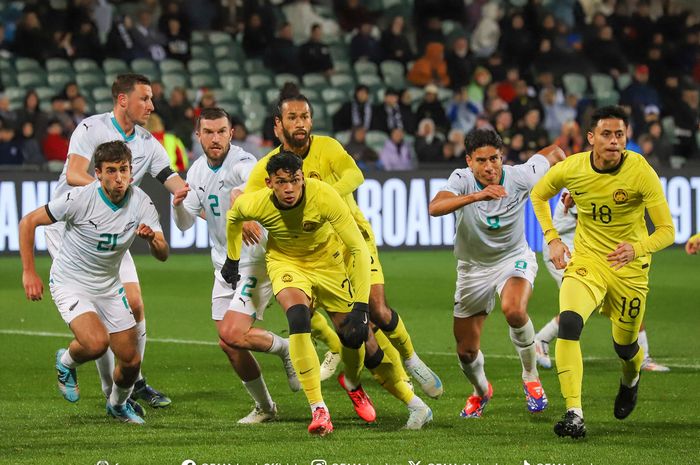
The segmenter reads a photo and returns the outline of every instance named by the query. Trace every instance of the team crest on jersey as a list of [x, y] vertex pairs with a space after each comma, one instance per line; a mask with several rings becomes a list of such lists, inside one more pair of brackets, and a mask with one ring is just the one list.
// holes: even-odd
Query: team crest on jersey
[[627, 202], [629, 198], [627, 192], [623, 189], [617, 189], [613, 194], [613, 199], [616, 204], [623, 204]]
[[290, 274], [286, 273], [282, 276], [282, 281], [286, 283], [292, 282], [293, 280], [292, 276]]
[[320, 173], [319, 173], [316, 171], [310, 171], [308, 175], [309, 178], [318, 179], [316, 180], [321, 180], [321, 178]]
[[302, 227], [303, 231], [308, 232], [314, 231], [314, 230], [318, 229], [319, 225], [319, 223], [309, 221], [305, 221], [302, 223]]
[[587, 276], [588, 272], [586, 268], [582, 267], [580, 267], [576, 269], [576, 273], [581, 276], [583, 277]]

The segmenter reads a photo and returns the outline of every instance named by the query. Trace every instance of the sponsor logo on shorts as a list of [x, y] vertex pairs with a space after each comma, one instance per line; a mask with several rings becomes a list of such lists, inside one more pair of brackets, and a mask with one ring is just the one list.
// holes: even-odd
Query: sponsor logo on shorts
[[289, 273], [285, 273], [282, 277], [282, 281], [286, 283], [292, 282], [293, 281], [293, 277]]
[[74, 310], [77, 305], [78, 305], [79, 301], [80, 300], [76, 300], [76, 302], [69, 307], [69, 312]]
[[613, 199], [616, 204], [623, 204], [627, 202], [629, 198], [627, 192], [623, 189], [617, 189], [613, 194]]
[[576, 269], [576, 273], [581, 276], [587, 276], [588, 272], [586, 268], [582, 267], [580, 267]]

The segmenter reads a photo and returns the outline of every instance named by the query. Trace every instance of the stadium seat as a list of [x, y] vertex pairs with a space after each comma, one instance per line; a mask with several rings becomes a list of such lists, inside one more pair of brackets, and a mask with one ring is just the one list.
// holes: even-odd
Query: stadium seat
[[95, 88], [103, 86], [104, 79], [104, 75], [100, 72], [89, 72], [85, 73], [81, 73], [77, 74], [75, 80], [79, 87], [81, 91], [90, 91]]
[[112, 102], [110, 101], [99, 101], [94, 104], [94, 112], [97, 113], [106, 113], [112, 111], [114, 106]]
[[111, 73], [121, 74], [130, 72], [131, 70], [128, 64], [124, 60], [113, 58], [106, 58], [102, 64], [102, 69], [106, 74]]
[[63, 90], [66, 84], [71, 82], [75, 82], [75, 76], [71, 73], [48, 73], [47, 79], [49, 86], [57, 90]]
[[272, 79], [269, 75], [265, 74], [260, 74], [254, 73], [256, 74], [251, 74], [247, 77], [248, 87], [252, 89], [258, 89], [270, 87], [274, 86]]
[[209, 33], [208, 38], [209, 43], [215, 46], [220, 45], [228, 45], [234, 43], [232, 36], [228, 33], [220, 31], [213, 31]]
[[272, 104], [276, 103], [279, 97], [279, 89], [275, 88], [268, 88], [265, 92], [265, 97], [266, 101], [268, 104]]
[[333, 70], [338, 73], [352, 74], [353, 70], [351, 62], [346, 58], [337, 59], [333, 58]]
[[391, 60], [385, 60], [380, 65], [381, 74], [382, 74], [384, 82], [388, 87], [401, 88], [405, 87], [405, 70], [403, 64], [397, 61]]
[[623, 73], [625, 74], [620, 74], [617, 79], [617, 88], [621, 91], [622, 91], [628, 87], [632, 82], [632, 75], [628, 73]]
[[131, 67], [133, 72], [145, 75], [151, 79], [158, 79], [160, 74], [157, 66], [155, 62], [149, 59], [144, 59], [140, 58], [138, 59], [134, 59], [131, 63]]
[[263, 122], [266, 115], [265, 108], [263, 105], [251, 103], [251, 104], [245, 106], [245, 122], [246, 126], [250, 132], [259, 132], [262, 128]]
[[422, 101], [424, 96], [425, 92], [423, 88], [412, 86], [408, 88], [409, 94], [411, 98], [411, 104], [415, 106], [415, 105], [419, 104], [420, 101]]
[[224, 75], [219, 75], [219, 82], [222, 87], [229, 90], [236, 91], [244, 88], [245, 86], [243, 77], [238, 75], [232, 74], [228, 74]]
[[239, 102], [245, 106], [252, 105], [250, 104], [258, 105], [262, 105], [262, 97], [259, 91], [251, 89], [235, 89], [235, 94]]
[[350, 96], [343, 90], [331, 87], [328, 87], [321, 90], [321, 97], [323, 101], [327, 103], [340, 102], [344, 102], [349, 100]]
[[70, 62], [66, 59], [62, 58], [51, 58], [47, 59], [45, 63], [46, 71], [50, 73], [53, 72], [73, 72], [73, 67]]
[[174, 59], [164, 59], [159, 63], [159, 67], [161, 74], [172, 73], [185, 72], [186, 70], [185, 66], [182, 61]]
[[176, 87], [187, 88], [189, 85], [189, 79], [187, 73], [168, 73], [161, 76], [161, 81], [165, 88], [170, 91]]
[[204, 43], [201, 45], [195, 45], [191, 46], [191, 54], [192, 58], [201, 59], [211, 60], [214, 56], [213, 52], [213, 48], [208, 43]]
[[95, 102], [102, 102], [107, 101], [111, 103], [112, 101], [112, 95], [111, 88], [102, 86], [104, 87], [96, 87], [92, 89], [92, 96]]
[[241, 66], [238, 61], [231, 59], [226, 59], [222, 60], [216, 60], [216, 68], [219, 74], [222, 75], [231, 73], [236, 74], [241, 74], [242, 70], [241, 71]]
[[370, 88], [370, 92], [374, 92], [378, 89], [384, 87], [381, 79], [378, 75], [368, 74], [359, 75], [357, 80], [359, 84], [362, 84]]
[[26, 89], [30, 88], [34, 88], [48, 85], [46, 73], [42, 70], [35, 70], [31, 72], [22, 72], [17, 74], [17, 84], [21, 87]]
[[38, 70], [43, 71], [41, 64], [36, 60], [32, 58], [18, 57], [15, 61], [14, 67], [17, 73], [30, 72]]
[[350, 140], [351, 136], [351, 131], [349, 130], [344, 130], [346, 131], [341, 131], [337, 132], [334, 134], [334, 138], [344, 146], [347, 145]]
[[75, 70], [76, 74], [81, 73], [101, 72], [103, 70], [96, 61], [91, 59], [84, 58], [80, 58], [73, 61], [73, 69]]
[[199, 45], [208, 41], [206, 33], [202, 31], [197, 30], [192, 32], [190, 40], [191, 45]]
[[369, 130], [366, 134], [366, 144], [376, 151], [379, 152], [383, 147], [385, 142], [388, 138], [387, 134], [382, 131]]
[[208, 60], [198, 59], [191, 59], [187, 64], [187, 70], [192, 74], [205, 73], [211, 71], [212, 67], [210, 62]]
[[22, 101], [26, 93], [26, 89], [19, 87], [8, 87], [4, 89], [4, 93], [11, 102], [16, 101]]
[[49, 101], [50, 103], [50, 99], [55, 95], [56, 95], [56, 91], [51, 87], [46, 86], [42, 86], [34, 89], [36, 92], [40, 101]]
[[269, 73], [269, 70], [265, 66], [262, 60], [258, 59], [252, 59], [244, 61], [244, 68], [247, 74], [256, 74]]
[[330, 82], [332, 87], [343, 90], [351, 96], [354, 91], [355, 85], [355, 81], [353, 77], [349, 74], [335, 74], [330, 76]]
[[587, 83], [586, 78], [584, 75], [577, 73], [565, 73], [562, 78], [563, 84], [566, 92], [569, 93], [575, 94], [579, 96], [585, 96], [587, 89]]
[[452, 89], [439, 87], [441, 88], [438, 88], [438, 100], [444, 105], [446, 105], [453, 97], [454, 93]]
[[292, 82], [299, 86], [300, 82], [299, 79], [296, 75], [289, 73], [282, 73], [274, 76], [274, 82], [276, 87], [280, 88], [287, 82]]
[[338, 111], [343, 104], [342, 102], [330, 102], [325, 105], [327, 117], [331, 118]]
[[324, 87], [328, 86], [328, 82], [326, 78], [323, 74], [317, 73], [310, 73], [304, 75], [302, 79], [303, 85], [306, 87]]
[[616, 90], [612, 89], [608, 91], [600, 93], [596, 93], [596, 102], [599, 108], [600, 107], [611, 105], [616, 105], [619, 103], [620, 95]]
[[595, 95], [599, 95], [604, 94], [614, 89], [615, 83], [613, 79], [610, 75], [601, 73], [595, 73], [590, 76], [591, 86]]
[[378, 76], [378, 69], [376, 64], [372, 62], [366, 61], [357, 61], [353, 66], [355, 73], [359, 80], [360, 77], [368, 75], [373, 75]]
[[331, 125], [329, 123], [326, 111], [324, 105], [314, 105], [313, 124], [314, 129], [320, 131], [326, 131], [331, 129]]
[[314, 88], [304, 87], [299, 90], [311, 103], [315, 105], [324, 103], [321, 97], [321, 93]]
[[230, 114], [228, 115], [239, 117], [242, 115], [241, 105], [234, 100], [228, 99], [223, 100], [217, 100], [218, 106], [222, 108]]
[[211, 89], [219, 87], [219, 81], [218, 77], [215, 73], [206, 73], [194, 74], [190, 76], [190, 83], [193, 88], [207, 88]]

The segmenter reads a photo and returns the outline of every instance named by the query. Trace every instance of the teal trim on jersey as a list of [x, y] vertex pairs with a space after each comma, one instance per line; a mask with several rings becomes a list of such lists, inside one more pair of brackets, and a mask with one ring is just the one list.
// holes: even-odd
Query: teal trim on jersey
[[125, 205], [127, 201], [131, 191], [129, 187], [123, 199], [116, 204], [114, 204], [104, 192], [101, 187], [98, 187], [98, 192], [101, 198], [112, 210], [112, 211], [116, 211]]
[[221, 165], [214, 167], [210, 165], [208, 161], [207, 160], [207, 165], [209, 169], [216, 173], [220, 170], [223, 165], [223, 162]]
[[124, 140], [126, 142], [130, 142], [134, 139], [136, 135], [136, 132], [135, 127], [133, 133], [129, 136], [127, 136], [123, 129], [122, 129], [114, 116], [111, 116], [111, 121], [114, 126], [120, 134]]
[[[502, 174], [501, 178], [499, 182], [499, 185], [504, 185], [505, 174], [505, 170], [502, 170]], [[485, 188], [475, 177], [475, 181], [479, 190], [483, 190]]]

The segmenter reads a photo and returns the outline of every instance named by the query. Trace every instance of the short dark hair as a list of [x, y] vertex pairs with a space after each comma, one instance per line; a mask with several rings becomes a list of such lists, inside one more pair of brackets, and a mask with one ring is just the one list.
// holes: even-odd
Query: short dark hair
[[491, 129], [474, 129], [465, 136], [465, 141], [466, 155], [471, 156], [474, 151], [482, 147], [489, 146], [495, 147], [496, 149], [501, 150], [505, 147], [503, 141], [497, 132]]
[[132, 154], [130, 149], [127, 144], [122, 141], [111, 141], [100, 144], [95, 150], [94, 155], [94, 162], [95, 168], [101, 169], [103, 162], [116, 162], [127, 161], [131, 166], [132, 158]]
[[112, 97], [115, 102], [120, 94], [128, 94], [134, 90], [134, 88], [137, 84], [141, 84], [151, 86], [151, 81], [144, 75], [133, 73], [124, 73], [126, 74], [121, 74], [116, 77], [112, 85]]
[[309, 108], [311, 117], [313, 117], [313, 108], [307, 97], [301, 93], [299, 88], [294, 82], [286, 82], [281, 89], [279, 95], [277, 104], [273, 112], [273, 118], [281, 119], [282, 115], [282, 107], [285, 102], [292, 101], [297, 101], [306, 102]]
[[266, 166], [266, 170], [269, 176], [271, 176], [276, 173], [280, 169], [290, 174], [293, 174], [302, 169], [303, 161], [299, 156], [290, 151], [282, 150], [280, 152], [272, 156], [268, 161]]
[[226, 118], [227, 122], [231, 125], [231, 118], [229, 114], [222, 108], [218, 107], [211, 107], [207, 108], [202, 108], [201, 112], [197, 119], [195, 128], [198, 132], [201, 124], [201, 120], [214, 120], [222, 118]]
[[610, 105], [612, 106], [607, 106], [596, 109], [591, 116], [590, 132], [592, 132], [597, 125], [600, 120], [605, 119], [619, 119], [623, 121], [626, 128], [629, 122], [629, 117], [627, 113], [623, 107], [616, 105]]

